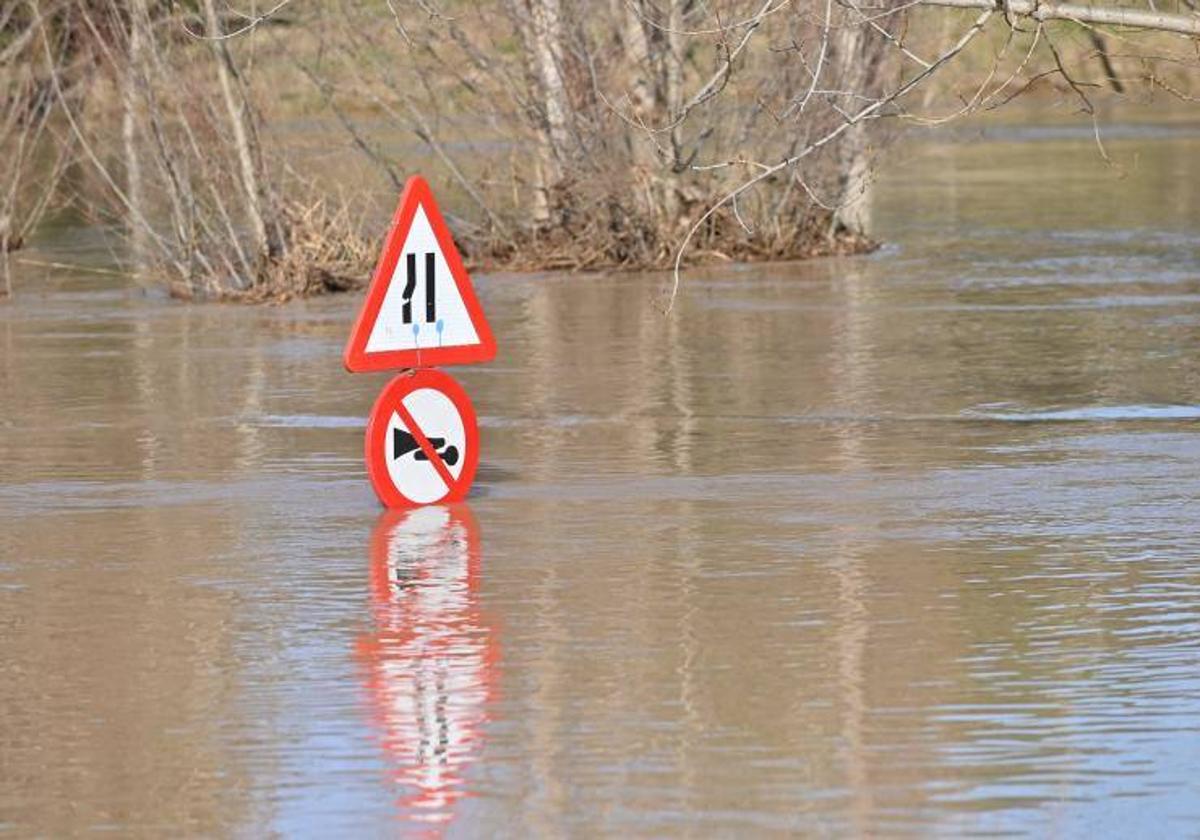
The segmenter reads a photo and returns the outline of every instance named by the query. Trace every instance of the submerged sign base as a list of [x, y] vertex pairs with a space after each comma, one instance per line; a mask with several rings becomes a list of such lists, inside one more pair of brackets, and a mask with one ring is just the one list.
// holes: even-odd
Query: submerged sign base
[[370, 481], [381, 502], [390, 508], [459, 501], [465, 497], [473, 480], [479, 460], [479, 442], [476, 416], [466, 393], [452, 377], [440, 371], [425, 369], [398, 375], [388, 384], [378, 398], [369, 417], [365, 439], [365, 458]]

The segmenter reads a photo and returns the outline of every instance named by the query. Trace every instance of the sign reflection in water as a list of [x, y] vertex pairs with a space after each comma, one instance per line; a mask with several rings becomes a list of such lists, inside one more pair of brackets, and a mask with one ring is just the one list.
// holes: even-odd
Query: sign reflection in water
[[405, 816], [420, 822], [443, 823], [454, 817], [453, 806], [467, 791], [463, 776], [480, 752], [496, 682], [499, 647], [478, 605], [480, 552], [478, 526], [466, 505], [436, 506], [384, 513], [374, 528], [370, 548], [373, 632], [359, 641], [357, 654], [364, 667], [367, 695], [382, 744], [394, 768], [393, 777], [400, 789], [399, 804]]

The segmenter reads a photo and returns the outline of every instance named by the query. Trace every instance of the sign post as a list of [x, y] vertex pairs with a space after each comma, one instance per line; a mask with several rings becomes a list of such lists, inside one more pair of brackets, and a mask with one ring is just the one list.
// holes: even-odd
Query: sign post
[[390, 509], [461, 500], [470, 488], [479, 459], [478, 431], [474, 411], [465, 392], [453, 378], [432, 367], [487, 361], [496, 355], [495, 341], [458, 252], [425, 180], [412, 176], [405, 186], [379, 261], [344, 352], [344, 365], [351, 372], [404, 371], [387, 384], [371, 411], [365, 439], [365, 456], [369, 478], [380, 501]]

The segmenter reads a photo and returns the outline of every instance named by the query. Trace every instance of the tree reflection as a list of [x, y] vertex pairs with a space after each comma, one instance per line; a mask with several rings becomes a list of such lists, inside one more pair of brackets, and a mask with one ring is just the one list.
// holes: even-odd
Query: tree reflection
[[373, 631], [358, 642], [358, 656], [364, 667], [367, 692], [379, 738], [394, 768], [391, 776], [402, 791], [398, 803], [405, 819], [436, 825], [450, 822], [456, 802], [469, 793], [464, 775], [481, 750], [496, 683], [499, 646], [478, 605], [480, 553], [478, 527], [467, 506], [429, 507], [384, 513], [373, 530], [370, 547]]

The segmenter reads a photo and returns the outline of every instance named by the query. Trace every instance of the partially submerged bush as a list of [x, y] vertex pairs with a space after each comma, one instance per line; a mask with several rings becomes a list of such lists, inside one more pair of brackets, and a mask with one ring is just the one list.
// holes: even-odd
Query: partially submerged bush
[[[397, 191], [417, 163], [440, 186], [459, 245], [474, 266], [546, 269], [661, 268], [693, 259], [785, 259], [868, 250], [870, 159], [885, 119], [928, 120], [920, 112], [939, 96], [924, 83], [963, 53], [975, 68], [963, 89], [945, 85], [953, 109], [933, 122], [1001, 104], [1038, 80], [1054, 76], [1090, 110], [1087, 88], [1070, 69], [1094, 60], [1114, 90], [1129, 87], [1115, 77], [1135, 62], [1150, 89], [1171, 90], [1145, 54], [1117, 60], [1097, 31], [1068, 21], [1052, 33], [1047, 6], [1005, 4], [1006, 14], [1024, 15], [1032, 31], [1018, 31], [990, 0], [920, 0], [922, 5], [975, 5], [968, 15], [940, 10], [939, 26], [907, 28], [912, 2], [873, 4], [735, 0], [714, 5], [681, 0], [501, 0], [400, 4], [358, 0], [273, 5], [274, 18], [249, 17], [216, 0], [0, 0], [0, 74], [6, 82], [6, 116], [0, 123], [0, 151], [17, 146], [11, 184], [29, 176], [33, 147], [52, 147], [55, 174], [39, 200], [13, 202], [28, 192], [0, 187], [0, 253], [18, 245], [53, 193], [126, 230], [134, 263], [182, 297], [275, 300], [341, 290], [366, 280], [375, 254], [356, 213], [321, 198], [348, 186], [342, 171], [295, 174], [295, 158], [282, 144], [291, 118], [319, 113], [344, 159], [357, 152]], [[1074, 14], [1133, 15], [1176, 32], [1200, 31], [1196, 15], [1073, 8]], [[54, 190], [70, 159], [91, 175], [90, 189]], [[1002, 38], [975, 37], [1003, 17]], [[1191, 72], [1196, 62], [1174, 57], [1167, 62]]]
[[331, 208], [328, 199], [317, 197], [306, 203], [287, 201], [280, 208], [280, 228], [285, 239], [279, 256], [260, 255], [254, 265], [254, 274], [248, 284], [243, 277], [215, 278], [198, 287], [196, 275], [170, 277], [169, 284], [173, 296], [188, 299], [201, 297], [254, 302], [279, 302], [360, 288], [368, 279], [377, 254], [378, 242], [363, 236], [361, 224], [356, 221], [345, 204]]

